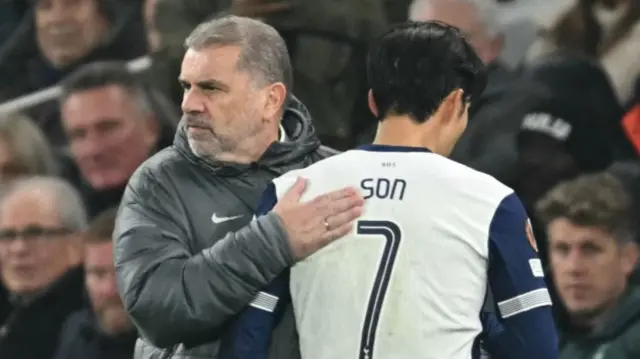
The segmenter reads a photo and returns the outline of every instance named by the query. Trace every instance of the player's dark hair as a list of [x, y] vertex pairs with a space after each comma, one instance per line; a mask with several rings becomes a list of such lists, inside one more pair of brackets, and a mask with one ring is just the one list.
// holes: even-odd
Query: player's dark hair
[[584, 175], [572, 180], [561, 183], [548, 192], [536, 205], [537, 214], [541, 220], [547, 224], [554, 220], [563, 218], [578, 226], [593, 227], [598, 228], [612, 235], [618, 242], [625, 243], [633, 240], [635, 236], [635, 226], [632, 217], [632, 204], [624, 185], [612, 174], [606, 172], [594, 174]]
[[369, 84], [378, 110], [378, 121], [382, 120], [389, 115], [408, 115], [418, 123], [423, 123], [436, 111], [444, 99], [453, 91], [457, 89], [463, 90], [465, 103], [469, 103], [483, 91], [486, 84], [486, 68], [471, 46], [463, 37], [456, 28], [437, 21], [409, 22], [394, 27], [373, 44], [369, 52], [367, 62], [367, 72]]

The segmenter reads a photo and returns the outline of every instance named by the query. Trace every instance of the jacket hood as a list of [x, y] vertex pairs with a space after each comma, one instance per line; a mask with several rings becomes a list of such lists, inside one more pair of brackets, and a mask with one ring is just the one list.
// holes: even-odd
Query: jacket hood
[[185, 126], [181, 120], [174, 139], [174, 147], [184, 156], [192, 162], [213, 171], [218, 175], [227, 176], [235, 175], [253, 168], [264, 168], [279, 174], [284, 173], [288, 168], [290, 164], [304, 159], [308, 154], [317, 150], [320, 146], [320, 142], [315, 134], [315, 130], [311, 122], [311, 116], [305, 105], [293, 96], [287, 105], [282, 121], [282, 125], [286, 133], [287, 140], [283, 142], [275, 142], [270, 145], [259, 160], [250, 164], [242, 164], [226, 162], [219, 162], [211, 163], [195, 156], [189, 146]]
[[590, 335], [591, 339], [599, 341], [607, 341], [618, 336], [626, 330], [630, 326], [640, 321], [640, 287], [635, 285], [631, 285], [627, 292], [620, 300], [617, 306], [606, 321], [600, 327], [596, 327]]

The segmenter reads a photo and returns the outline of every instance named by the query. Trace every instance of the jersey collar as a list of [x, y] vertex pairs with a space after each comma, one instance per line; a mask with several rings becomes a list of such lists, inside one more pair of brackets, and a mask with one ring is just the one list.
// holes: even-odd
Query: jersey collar
[[386, 145], [374, 144], [367, 145], [363, 145], [358, 147], [358, 149], [367, 151], [382, 152], [431, 152], [429, 149], [421, 147], [399, 146]]

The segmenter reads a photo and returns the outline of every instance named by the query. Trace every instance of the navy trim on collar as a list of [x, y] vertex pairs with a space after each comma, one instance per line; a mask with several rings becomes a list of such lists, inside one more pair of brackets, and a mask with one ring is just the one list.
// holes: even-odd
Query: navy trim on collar
[[368, 151], [381, 152], [431, 152], [429, 149], [421, 147], [399, 146], [386, 145], [374, 144], [364, 145], [357, 147], [357, 149]]

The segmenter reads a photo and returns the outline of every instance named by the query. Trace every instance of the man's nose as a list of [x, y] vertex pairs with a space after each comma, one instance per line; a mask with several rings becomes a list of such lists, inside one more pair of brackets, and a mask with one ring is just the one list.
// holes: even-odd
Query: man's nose
[[201, 94], [199, 93], [197, 89], [192, 88], [184, 91], [181, 107], [183, 113], [201, 113], [205, 112], [205, 104]]
[[105, 297], [111, 297], [116, 296], [118, 295], [116, 282], [115, 277], [115, 275], [111, 275], [102, 279], [100, 283], [99, 290], [101, 295]]
[[89, 158], [98, 156], [104, 152], [105, 148], [104, 141], [95, 135], [89, 135], [81, 141], [76, 148], [77, 153], [75, 155], [79, 158]]
[[9, 242], [7, 248], [9, 253], [18, 254], [24, 253], [28, 250], [29, 246], [28, 242], [22, 236], [18, 236]]
[[574, 276], [580, 276], [584, 275], [588, 267], [586, 264], [584, 259], [579, 250], [571, 250], [568, 255], [565, 262], [565, 267], [567, 272]]

